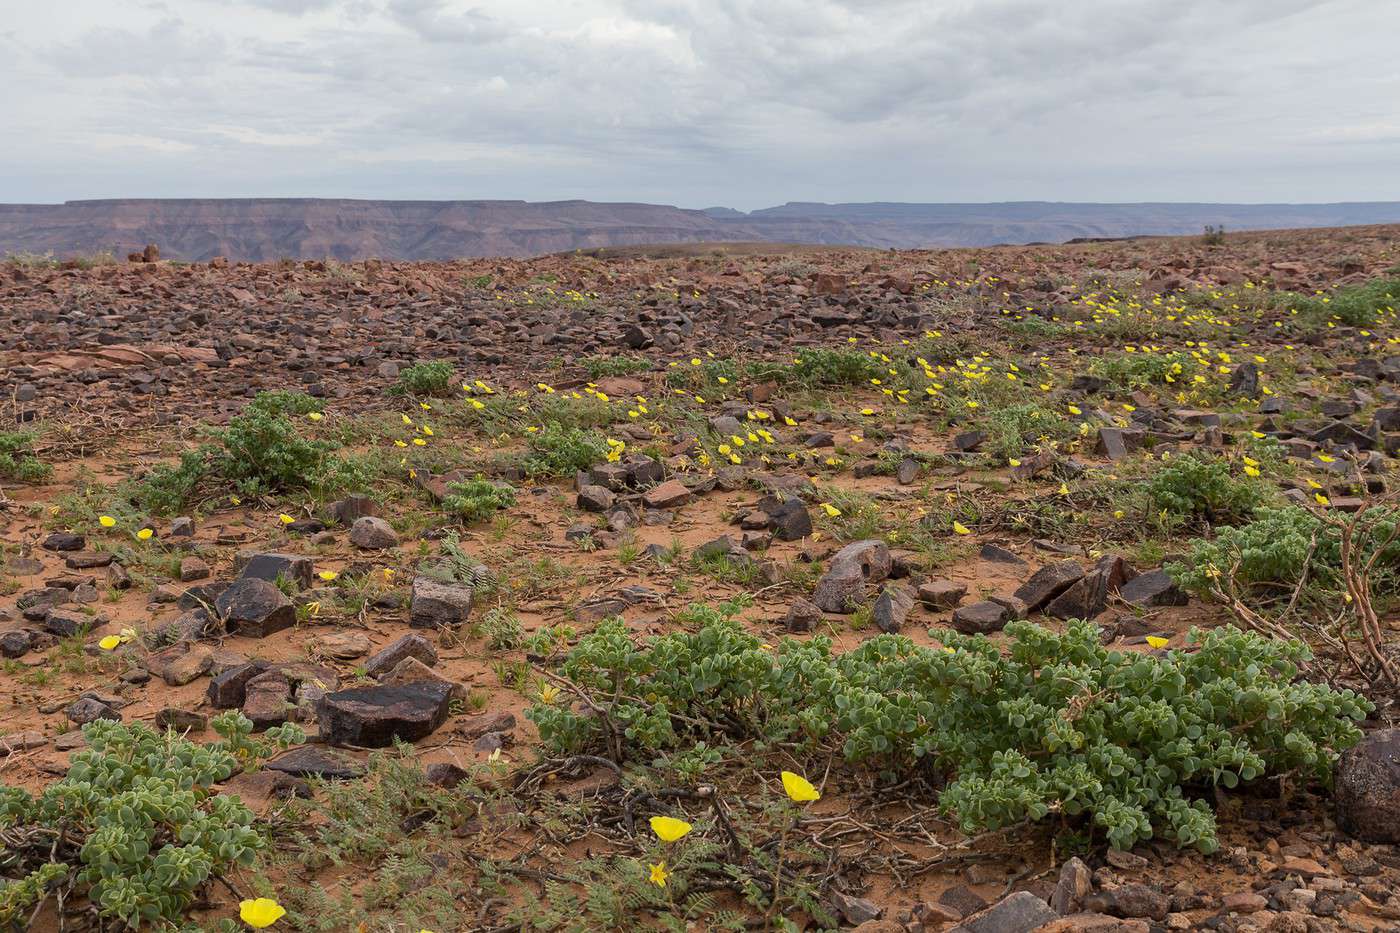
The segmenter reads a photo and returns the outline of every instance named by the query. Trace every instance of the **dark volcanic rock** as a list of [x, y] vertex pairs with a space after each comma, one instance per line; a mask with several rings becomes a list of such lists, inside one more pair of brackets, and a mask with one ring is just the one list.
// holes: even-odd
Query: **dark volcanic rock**
[[242, 706], [246, 697], [246, 690], [248, 682], [268, 669], [269, 665], [266, 661], [256, 660], [229, 669], [215, 675], [211, 680], [206, 692], [206, 697], [211, 706], [217, 709], [229, 709]]
[[1187, 594], [1178, 587], [1166, 571], [1160, 569], [1141, 573], [1122, 585], [1118, 596], [1131, 605], [1147, 607], [1182, 606], [1190, 602]]
[[215, 601], [215, 611], [230, 633], [260, 638], [293, 626], [296, 621], [296, 613], [291, 601], [273, 584], [257, 577], [242, 577], [225, 589]]
[[318, 712], [321, 737], [327, 744], [377, 748], [389, 746], [396, 739], [412, 743], [429, 735], [446, 720], [453, 689], [445, 683], [419, 682], [401, 685], [354, 688], [328, 694], [321, 699]]
[[364, 773], [363, 766], [341, 754], [329, 750], [307, 745], [292, 750], [264, 764], [266, 769], [299, 777], [312, 776], [333, 779], [347, 779], [361, 777]]
[[964, 634], [988, 634], [1002, 631], [1011, 614], [1005, 606], [990, 600], [984, 600], [956, 609], [953, 614], [952, 625], [958, 631]]
[[429, 641], [420, 635], [409, 632], [368, 658], [364, 665], [365, 674], [376, 678], [391, 670], [405, 658], [413, 657], [429, 667], [435, 666], [438, 662], [438, 654]]
[[1400, 729], [1391, 728], [1372, 732], [1356, 746], [1343, 753], [1335, 769], [1335, 790], [1338, 824], [1345, 832], [1364, 842], [1395, 845], [1400, 843]]
[[1034, 612], [1056, 597], [1083, 578], [1084, 572], [1077, 562], [1072, 560], [1066, 560], [1043, 566], [1015, 591], [1014, 595], [1025, 603], [1027, 612]]
[[241, 578], [255, 578], [274, 584], [279, 578], [293, 582], [302, 590], [311, 587], [313, 580], [313, 560], [309, 557], [280, 553], [270, 552], [249, 555], [243, 564], [240, 573]]
[[915, 601], [914, 595], [907, 586], [891, 583], [884, 588], [872, 607], [872, 618], [878, 628], [888, 634], [896, 634], [901, 630], [909, 612], [913, 608]]
[[983, 910], [966, 918], [953, 929], [957, 933], [1026, 933], [1057, 919], [1058, 915], [1045, 901], [1026, 891], [1021, 891], [1012, 894]]
[[388, 522], [381, 518], [369, 515], [358, 517], [353, 523], [349, 535], [350, 541], [358, 547], [368, 550], [381, 550], [397, 547], [399, 543], [399, 536]]
[[425, 576], [417, 576], [413, 582], [410, 606], [410, 626], [417, 628], [457, 627], [463, 624], [468, 620], [472, 607], [474, 590], [468, 586], [444, 583]]

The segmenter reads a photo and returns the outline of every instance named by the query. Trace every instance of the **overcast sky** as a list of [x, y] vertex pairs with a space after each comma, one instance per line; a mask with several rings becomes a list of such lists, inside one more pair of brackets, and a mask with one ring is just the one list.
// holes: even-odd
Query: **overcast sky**
[[0, 201], [46, 202], [97, 197], [294, 196], [628, 200], [748, 209], [790, 201], [1191, 200], [1240, 201], [1400, 200], [1400, 3], [1380, 0], [497, 0], [0, 0]]

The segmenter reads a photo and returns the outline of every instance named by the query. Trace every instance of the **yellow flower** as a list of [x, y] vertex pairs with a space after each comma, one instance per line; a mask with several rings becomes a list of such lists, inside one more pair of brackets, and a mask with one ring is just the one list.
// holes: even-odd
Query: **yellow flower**
[[1071, 493], [1066, 483], [1062, 483], [1058, 490], [1058, 494], [1063, 496], [1067, 496]]
[[1008, 465], [1012, 467], [1019, 467], [1021, 464], [1021, 460], [1014, 458], [1008, 458]]
[[405, 414], [401, 414], [401, 418], [404, 425], [412, 425], [413, 423], [411, 419]]
[[321, 412], [311, 412], [307, 414], [307, 418], [312, 421], [315, 422], [322, 420], [323, 416]]
[[870, 408], [865, 408], [861, 410], [861, 414], [865, 416], [871, 416], [875, 414], [874, 410]]
[[838, 517], [842, 514], [841, 510], [828, 503], [821, 503], [821, 506], [828, 516], [833, 518]]
[[340, 573], [330, 570], [322, 570], [318, 575], [320, 579], [326, 582], [331, 582], [337, 579]]
[[251, 927], [258, 929], [269, 927], [284, 915], [287, 910], [274, 900], [269, 898], [258, 898], [251, 900], [244, 900], [240, 902], [240, 918]]
[[280, 522], [284, 525], [288, 525], [296, 521], [293, 517], [285, 513], [280, 513], [278, 517]]
[[820, 799], [821, 794], [807, 779], [795, 773], [788, 771], [781, 771], [781, 779], [785, 791], [791, 800], [800, 803], [815, 801]]
[[649, 881], [659, 887], [665, 887], [669, 875], [665, 868], [665, 862], [663, 861], [658, 863], [649, 865], [650, 873]]
[[559, 695], [559, 688], [549, 685], [543, 685], [539, 690], [538, 696], [540, 701], [547, 705], [553, 704]]
[[1158, 636], [1149, 636], [1146, 637], [1147, 644], [1154, 649], [1164, 649], [1169, 643], [1169, 639]]
[[138, 539], [143, 541], [148, 540], [154, 535], [153, 529], [147, 527], [143, 527], [136, 532], [136, 536]]
[[1248, 477], [1258, 477], [1261, 475], [1259, 469], [1253, 466], [1245, 465], [1243, 471]]
[[955, 520], [954, 519], [952, 526], [955, 533], [959, 535], [967, 535], [972, 533], [966, 526]]
[[116, 521], [113, 517], [107, 515], [103, 515], [98, 518], [100, 526], [107, 528], [115, 527]]
[[426, 440], [422, 438], [415, 437], [412, 442], [416, 446], [426, 446]]
[[104, 650], [110, 651], [115, 649], [122, 643], [122, 639], [116, 635], [109, 635], [99, 640], [99, 646]]
[[1078, 407], [1072, 404], [1066, 406], [1069, 414], [1077, 416], [1082, 414], [1082, 410]]
[[649, 820], [652, 831], [664, 842], [669, 843], [677, 841], [689, 833], [692, 828], [691, 824], [676, 818], [665, 816], [654, 816]]
[[1326, 496], [1321, 493], [1315, 493], [1314, 498], [1319, 505], [1326, 506], [1330, 505], [1330, 501], [1327, 496]]

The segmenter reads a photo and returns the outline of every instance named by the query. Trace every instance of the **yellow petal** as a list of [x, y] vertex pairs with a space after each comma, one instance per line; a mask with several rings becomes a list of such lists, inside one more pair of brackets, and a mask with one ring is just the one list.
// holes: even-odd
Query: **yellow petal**
[[1154, 649], [1164, 649], [1169, 643], [1169, 639], [1158, 636], [1149, 636], [1145, 639], [1148, 645]]
[[810, 802], [820, 799], [821, 794], [807, 779], [795, 773], [788, 771], [781, 771], [781, 778], [785, 792], [795, 802]]
[[256, 929], [266, 928], [272, 925], [286, 913], [285, 908], [270, 898], [258, 898], [251, 900], [244, 900], [240, 902], [240, 918], [250, 926]]
[[116, 649], [122, 642], [121, 638], [116, 635], [109, 635], [99, 640], [99, 646], [104, 650], [110, 651]]
[[319, 578], [324, 581], [329, 582], [336, 580], [340, 574], [337, 571], [325, 570], [318, 573]]
[[679, 819], [665, 816], [655, 816], [650, 819], [650, 826], [656, 836], [664, 842], [670, 843], [681, 839], [691, 831], [692, 827], [689, 823]]

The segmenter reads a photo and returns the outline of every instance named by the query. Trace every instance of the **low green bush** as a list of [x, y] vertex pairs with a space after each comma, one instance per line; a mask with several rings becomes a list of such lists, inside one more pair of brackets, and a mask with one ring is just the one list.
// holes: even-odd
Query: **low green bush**
[[413, 396], [431, 396], [442, 397], [451, 393], [455, 372], [451, 362], [443, 360], [417, 362], [401, 370], [392, 391], [395, 394]]
[[750, 742], [755, 753], [779, 743], [817, 753], [838, 744], [848, 762], [876, 769], [892, 780], [922, 774], [947, 780], [939, 800], [968, 833], [1058, 814], [1084, 818], [1121, 849], [1157, 835], [1208, 852], [1216, 847], [1214, 814], [1198, 793], [1213, 785], [1227, 788], [1261, 777], [1294, 772], [1326, 782], [1337, 754], [1361, 738], [1355, 725], [1372, 707], [1360, 695], [1296, 679], [1308, 647], [1227, 628], [1192, 635], [1199, 649], [1160, 657], [1108, 650], [1093, 624], [1073, 621], [1062, 634], [1022, 621], [1008, 625], [1009, 651], [984, 637], [937, 631], [945, 649], [920, 646], [905, 636], [879, 635], [846, 654], [832, 655], [830, 639], [785, 640], [773, 651], [718, 609], [691, 607], [699, 631], [670, 633], [637, 646], [620, 620], [607, 620], [569, 652], [561, 671], [604, 711], [603, 717], [542, 700], [529, 711], [546, 748], [560, 754], [619, 742], [625, 751], [654, 753], [721, 738]]
[[530, 435], [528, 443], [529, 448], [525, 461], [525, 469], [532, 476], [568, 476], [579, 470], [587, 469], [605, 459], [609, 450], [606, 441], [595, 432], [573, 427], [565, 428], [554, 422], [549, 422], [542, 430]]
[[475, 479], [450, 483], [447, 487], [447, 494], [441, 503], [446, 511], [457, 515], [468, 525], [490, 517], [498, 511], [516, 505], [515, 488], [505, 484], [496, 484], [478, 475]]
[[1383, 314], [1393, 314], [1400, 310], [1400, 277], [1374, 279], [1367, 282], [1338, 289], [1327, 295], [1311, 296], [1298, 296], [1290, 305], [1304, 322], [1319, 326], [1333, 319], [1350, 326], [1374, 325]]
[[20, 432], [0, 431], [0, 480], [29, 483], [41, 481], [50, 475], [52, 469], [35, 454], [34, 447], [35, 435], [30, 432]]
[[183, 508], [195, 498], [202, 486], [215, 485], [246, 497], [304, 489], [323, 495], [343, 491], [364, 491], [373, 480], [378, 468], [367, 457], [337, 456], [338, 445], [331, 441], [305, 438], [290, 417], [320, 410], [320, 401], [299, 393], [279, 391], [261, 393], [224, 427], [208, 431], [209, 441], [183, 454], [177, 463], [160, 465], [151, 470], [134, 489], [131, 497], [142, 507], [155, 514], [169, 514]]
[[1148, 498], [1155, 509], [1163, 510], [1173, 517], [1185, 520], [1204, 520], [1216, 525], [1230, 525], [1246, 520], [1263, 501], [1263, 490], [1259, 483], [1231, 476], [1229, 463], [1222, 459], [1208, 459], [1191, 455], [1171, 459], [1160, 467], [1148, 480], [1145, 487]]
[[1042, 439], [1047, 441], [1067, 439], [1073, 435], [1075, 426], [1062, 415], [1037, 402], [1029, 402], [994, 409], [986, 415], [984, 422], [988, 437], [983, 449], [1002, 460], [1019, 456]]
[[225, 740], [211, 745], [197, 745], [171, 732], [160, 734], [143, 725], [100, 720], [83, 727], [88, 746], [74, 755], [66, 776], [35, 797], [23, 789], [0, 785], [0, 826], [7, 844], [0, 856], [0, 927], [20, 926], [37, 903], [58, 886], [89, 899], [102, 918], [133, 928], [160, 923], [177, 923], [215, 877], [252, 864], [265, 841], [253, 827], [254, 815], [238, 798], [212, 792], [214, 786], [270, 751], [305, 739], [295, 726], [276, 727], [256, 742], [249, 737], [251, 723], [236, 711], [216, 718], [212, 724]]
[[804, 348], [798, 351], [791, 367], [784, 371], [785, 380], [808, 386], [835, 386], [868, 384], [872, 378], [881, 378], [885, 373], [885, 369], [877, 359], [862, 351], [825, 348]]
[[[1337, 591], [1342, 586], [1340, 532], [1306, 509], [1293, 505], [1276, 508], [1260, 507], [1247, 524], [1220, 529], [1213, 539], [1195, 541], [1185, 560], [1169, 564], [1167, 569], [1180, 586], [1204, 596], [1218, 588], [1266, 596], [1290, 593], [1306, 576], [1312, 590], [1324, 593]], [[1400, 517], [1396, 510], [1376, 507], [1363, 514], [1358, 526], [1366, 529], [1356, 542], [1358, 558], [1364, 562], [1388, 539]], [[1373, 592], [1383, 595], [1400, 594], [1400, 541], [1391, 542], [1376, 565], [1370, 583]]]

